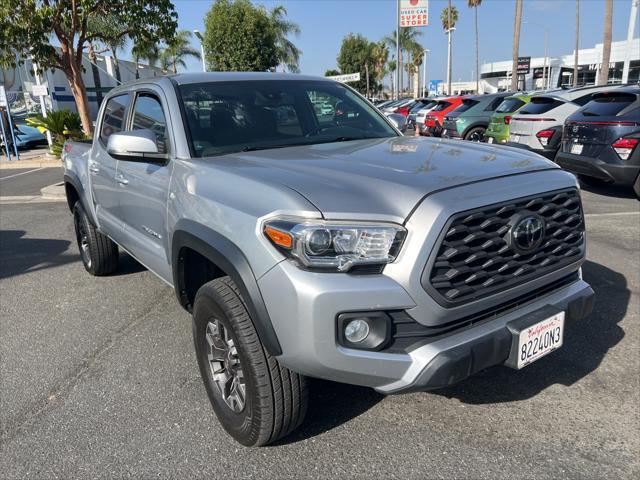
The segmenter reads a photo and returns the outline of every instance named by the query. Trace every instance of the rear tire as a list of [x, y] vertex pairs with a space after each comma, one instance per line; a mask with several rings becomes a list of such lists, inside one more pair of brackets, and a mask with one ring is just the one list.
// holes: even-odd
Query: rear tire
[[632, 187], [637, 199], [640, 200], [640, 173], [639, 173]]
[[485, 127], [474, 127], [465, 134], [464, 140], [469, 141], [477, 142], [481, 142], [484, 141], [484, 136], [486, 129]]
[[264, 446], [286, 436], [300, 425], [305, 416], [308, 402], [308, 387], [306, 377], [293, 372], [280, 365], [276, 358], [270, 355], [261, 343], [238, 288], [228, 276], [211, 281], [200, 288], [196, 295], [193, 312], [193, 333], [197, 359], [206, 390], [216, 415], [222, 426], [235, 440], [246, 446]]
[[77, 201], [74, 206], [73, 213], [77, 244], [79, 248], [82, 261], [85, 268], [89, 273], [95, 276], [102, 276], [111, 274], [117, 269], [119, 258], [118, 247], [112, 240], [105, 235], [99, 232], [88, 217], [81, 203]]

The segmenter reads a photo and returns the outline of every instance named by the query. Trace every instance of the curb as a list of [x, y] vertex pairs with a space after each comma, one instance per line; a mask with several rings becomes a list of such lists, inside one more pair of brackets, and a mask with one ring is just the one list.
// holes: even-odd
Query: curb
[[59, 200], [66, 199], [66, 193], [64, 185], [64, 182], [60, 182], [55, 184], [51, 185], [45, 187], [40, 190], [42, 198], [50, 200]]
[[41, 168], [62, 167], [62, 164], [61, 160], [55, 157], [46, 154], [35, 158], [24, 160], [5, 161], [7, 160], [0, 161], [0, 169], [13, 169], [36, 168]]

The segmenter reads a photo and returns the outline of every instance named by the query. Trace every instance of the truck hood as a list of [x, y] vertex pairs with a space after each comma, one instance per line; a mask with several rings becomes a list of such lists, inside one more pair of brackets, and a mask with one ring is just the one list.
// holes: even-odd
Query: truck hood
[[404, 220], [423, 197], [435, 191], [469, 183], [521, 173], [558, 168], [555, 164], [534, 153], [502, 146], [419, 137], [395, 137], [391, 138], [359, 140], [234, 154], [212, 159], [246, 175], [286, 186], [296, 191], [318, 208], [325, 218], [344, 218], [355, 215], [370, 218]]

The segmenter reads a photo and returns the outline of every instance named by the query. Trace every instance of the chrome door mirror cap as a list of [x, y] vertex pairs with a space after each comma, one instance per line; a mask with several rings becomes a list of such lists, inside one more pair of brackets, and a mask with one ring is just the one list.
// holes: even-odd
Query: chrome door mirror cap
[[156, 155], [160, 153], [157, 144], [157, 138], [155, 133], [148, 129], [138, 130], [114, 133], [109, 136], [107, 144], [107, 152], [111, 155], [117, 158], [124, 157], [143, 157], [146, 155]]

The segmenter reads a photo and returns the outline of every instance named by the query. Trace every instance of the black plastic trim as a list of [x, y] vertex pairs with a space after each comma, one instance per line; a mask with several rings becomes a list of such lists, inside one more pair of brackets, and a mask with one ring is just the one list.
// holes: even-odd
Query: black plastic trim
[[172, 240], [172, 262], [174, 283], [176, 294], [181, 305], [188, 310], [192, 307], [189, 303], [185, 294], [183, 268], [181, 262], [181, 248], [189, 248], [199, 253], [212, 262], [229, 276], [238, 286], [255, 327], [261, 341], [270, 354], [276, 356], [282, 354], [282, 350], [255, 277], [247, 259], [238, 247], [225, 237], [209, 228], [195, 222], [183, 219], [178, 222]]

